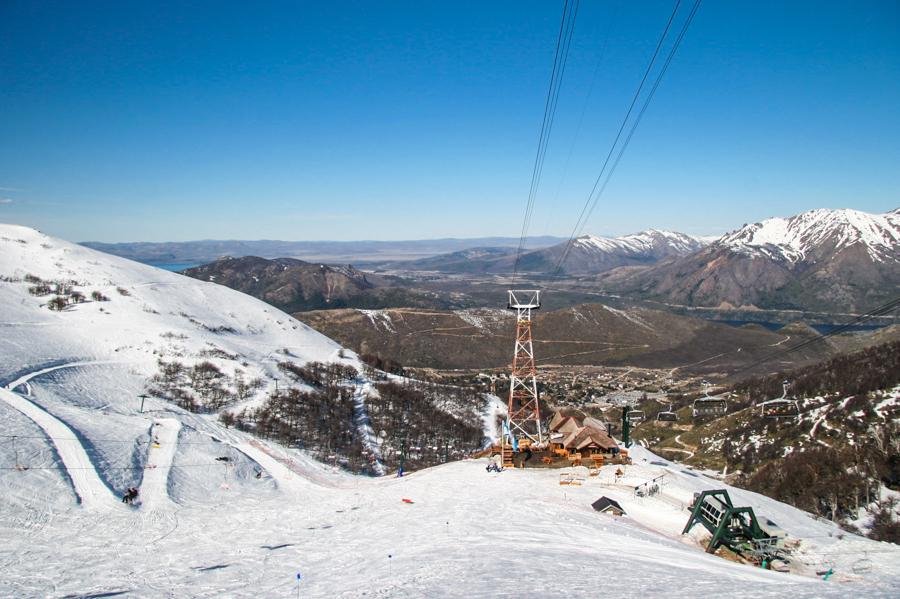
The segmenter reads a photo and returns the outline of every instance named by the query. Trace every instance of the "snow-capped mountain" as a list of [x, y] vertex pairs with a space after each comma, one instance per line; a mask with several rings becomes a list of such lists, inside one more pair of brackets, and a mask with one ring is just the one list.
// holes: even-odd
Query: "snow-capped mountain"
[[897, 210], [883, 214], [872, 214], [850, 209], [829, 210], [817, 209], [786, 218], [770, 218], [761, 222], [747, 225], [722, 237], [717, 243], [738, 251], [750, 253], [754, 252], [776, 259], [797, 263], [830, 257], [856, 246], [861, 246], [873, 261], [897, 263], [900, 259], [900, 214]]
[[606, 252], [620, 252], [643, 256], [649, 256], [659, 258], [671, 255], [683, 255], [697, 250], [705, 245], [701, 239], [681, 233], [651, 229], [643, 232], [613, 238], [588, 235], [577, 238], [574, 242], [574, 246]]
[[[710, 241], [675, 232], [652, 230], [618, 237], [606, 237], [586, 235], [577, 238], [572, 242], [561, 271], [570, 274], [597, 274], [620, 266], [652, 264], [666, 257], [686, 255], [705, 246]], [[500, 247], [478, 247], [419, 260], [389, 263], [388, 267], [403, 270], [419, 270], [452, 273], [510, 273], [514, 267], [516, 253], [514, 248]], [[520, 272], [552, 273], [570, 242], [566, 241], [559, 244], [526, 252], [521, 255], [518, 266]]]
[[560, 269], [563, 273], [576, 275], [597, 274], [622, 266], [636, 266], [653, 264], [668, 257], [688, 255], [702, 248], [705, 244], [701, 239], [677, 232], [654, 230], [648, 230], [643, 232], [617, 237], [604, 237], [589, 235], [579, 237], [574, 240], [566, 253], [567, 243], [560, 244], [552, 247], [523, 254], [519, 264], [519, 269], [524, 272], [555, 272], [562, 255], [566, 254]]
[[762, 308], [795, 309], [844, 312], [866, 310], [897, 296], [900, 286], [900, 216], [896, 210], [885, 214], [871, 214], [849, 209], [817, 209], [786, 218], [772, 218], [742, 227], [695, 253], [684, 257], [665, 260], [641, 271], [612, 273], [601, 283], [610, 290], [687, 305], [704, 306], [752, 306]]

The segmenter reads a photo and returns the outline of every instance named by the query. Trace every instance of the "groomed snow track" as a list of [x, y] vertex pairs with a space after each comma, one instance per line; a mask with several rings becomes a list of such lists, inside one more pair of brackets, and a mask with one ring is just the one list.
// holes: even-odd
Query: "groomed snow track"
[[[30, 392], [32, 379], [62, 369], [120, 363], [112, 361], [71, 361], [57, 360], [7, 378], [6, 388], [0, 389], [0, 398], [30, 419], [45, 433], [64, 467], [78, 501], [84, 507], [90, 509], [123, 509], [121, 501], [103, 481], [80, 440], [79, 434], [67, 424], [30, 400], [25, 395], [12, 391], [21, 388]], [[181, 426], [177, 420], [169, 418], [155, 420], [151, 428], [147, 467], [144, 472], [140, 489], [140, 505], [148, 510], [173, 506], [167, 492], [167, 480], [177, 446], [178, 432]]]
[[[38, 425], [49, 438], [63, 465], [81, 505], [89, 509], [120, 509], [120, 503], [101, 479], [87, 453], [72, 429], [64, 423], [24, 397], [7, 389], [0, 389], [0, 399], [25, 415]], [[33, 377], [23, 377], [9, 384], [14, 388], [27, 382]]]

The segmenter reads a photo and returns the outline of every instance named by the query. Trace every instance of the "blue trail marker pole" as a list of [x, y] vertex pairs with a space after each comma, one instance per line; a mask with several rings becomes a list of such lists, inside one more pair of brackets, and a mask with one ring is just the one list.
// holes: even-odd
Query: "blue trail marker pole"
[[298, 599], [299, 599], [300, 595], [300, 585], [302, 578], [301, 573], [298, 572], [296, 575], [297, 589], [297, 595]]

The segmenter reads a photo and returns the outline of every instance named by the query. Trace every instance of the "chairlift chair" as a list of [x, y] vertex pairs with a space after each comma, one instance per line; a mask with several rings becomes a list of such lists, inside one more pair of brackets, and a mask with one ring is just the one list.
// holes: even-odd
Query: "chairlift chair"
[[789, 385], [789, 381], [783, 381], [783, 393], [781, 397], [764, 402], [760, 404], [761, 415], [770, 419], [776, 419], [799, 418], [800, 414], [799, 404], [796, 399], [788, 397], [787, 393]]
[[676, 412], [672, 411], [671, 404], [667, 404], [666, 409], [657, 413], [657, 421], [670, 422], [677, 422], [678, 418]]
[[692, 417], [696, 418], [697, 416], [712, 415], [720, 416], [727, 414], [727, 401], [724, 396], [716, 397], [710, 397], [709, 392], [710, 384], [704, 380], [704, 397], [694, 400], [692, 407]]
[[852, 567], [852, 571], [856, 574], [863, 574], [871, 572], [873, 568], [873, 564], [872, 560], [868, 558], [866, 553], [862, 559], [858, 560], [854, 563]]

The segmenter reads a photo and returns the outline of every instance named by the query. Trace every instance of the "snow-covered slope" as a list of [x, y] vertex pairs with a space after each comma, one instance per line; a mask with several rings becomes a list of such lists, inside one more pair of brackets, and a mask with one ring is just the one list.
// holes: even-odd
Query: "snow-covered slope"
[[757, 223], [747, 225], [721, 238], [717, 243], [741, 251], [756, 252], [794, 262], [817, 258], [826, 253], [832, 255], [856, 245], [862, 246], [873, 261], [900, 263], [900, 215], [897, 210], [883, 214], [871, 214], [851, 209], [816, 209], [785, 218], [770, 218]]
[[[0, 551], [0, 595], [20, 597], [123, 595], [137, 597], [182, 596], [277, 597], [294, 596], [298, 586], [302, 597], [393, 597], [640, 596], [717, 597], [739, 588], [752, 597], [894, 597], [900, 590], [900, 548], [844, 534], [832, 525], [756, 494], [729, 489], [737, 505], [748, 505], [786, 531], [794, 550], [794, 574], [772, 572], [705, 554], [699, 534], [680, 535], [689, 513], [684, 508], [694, 492], [725, 486], [635, 447], [636, 464], [617, 480], [614, 466], [604, 468], [598, 478], [576, 470], [570, 474], [583, 478], [581, 486], [559, 486], [559, 470], [528, 470], [486, 474], [486, 460], [458, 462], [422, 471], [400, 479], [355, 478], [326, 471], [301, 458], [256, 452], [263, 478], [238, 481], [240, 465], [223, 476], [221, 467], [173, 468], [169, 486], [182, 488], [188, 475], [198, 495], [152, 511], [121, 509], [90, 511], [54, 507], [54, 513], [19, 513], [31, 527], [16, 529], [7, 512], [0, 516], [0, 534], [6, 542]], [[604, 495], [618, 501], [629, 515], [617, 518], [593, 511], [589, 504]], [[199, 464], [210, 457], [195, 436], [178, 447]], [[654, 497], [636, 497], [633, 488], [663, 475], [661, 493]], [[827, 583], [814, 573], [830, 568], [835, 572]], [[217, 499], [203, 503], [200, 488]]]
[[[0, 304], [3, 308], [0, 318], [0, 353], [7, 374], [58, 360], [112, 360], [128, 364], [130, 369], [148, 377], [156, 371], [158, 358], [177, 358], [187, 363], [206, 359], [228, 371], [242, 367], [249, 377], [260, 376], [273, 385], [279, 355], [302, 361], [340, 361], [353, 365], [359, 364], [351, 352], [342, 352], [338, 344], [261, 301], [219, 285], [206, 283], [59, 240], [25, 227], [0, 224]], [[44, 283], [54, 291], [60, 281], [86, 297], [82, 303], [71, 303], [60, 311], [49, 310], [49, 303], [56, 294], [32, 295], [28, 289]], [[91, 296], [96, 291], [110, 301], [92, 301]]]

